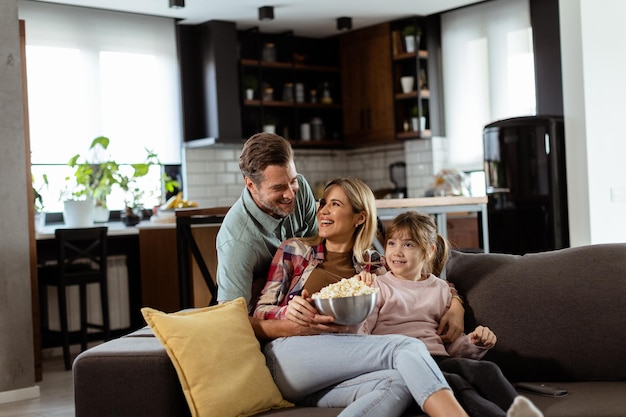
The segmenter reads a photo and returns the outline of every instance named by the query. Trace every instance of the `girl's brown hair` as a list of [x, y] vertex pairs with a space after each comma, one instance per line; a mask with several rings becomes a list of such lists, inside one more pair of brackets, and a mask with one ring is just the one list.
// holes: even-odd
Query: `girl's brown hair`
[[414, 241], [425, 254], [430, 254], [430, 246], [434, 244], [436, 249], [434, 253], [425, 265], [426, 270], [421, 272], [428, 274], [441, 275], [449, 254], [449, 244], [445, 238], [438, 234], [436, 224], [431, 216], [413, 211], [408, 211], [397, 216], [387, 228], [385, 236], [385, 245], [391, 237], [402, 235], [406, 233], [410, 239]]

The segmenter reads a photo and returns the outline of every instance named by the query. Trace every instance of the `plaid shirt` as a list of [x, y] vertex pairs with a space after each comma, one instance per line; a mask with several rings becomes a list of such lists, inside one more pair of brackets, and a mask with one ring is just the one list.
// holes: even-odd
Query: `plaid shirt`
[[[308, 278], [317, 265], [324, 262], [324, 242], [312, 247], [296, 237], [283, 242], [278, 249], [271, 263], [266, 284], [257, 303], [253, 316], [260, 319], [285, 319], [288, 301], [296, 295], [300, 294]], [[379, 275], [386, 273], [384, 259], [375, 249], [369, 249], [364, 254], [365, 263], [359, 263], [353, 256], [353, 264], [357, 274], [362, 271], [370, 272]]]

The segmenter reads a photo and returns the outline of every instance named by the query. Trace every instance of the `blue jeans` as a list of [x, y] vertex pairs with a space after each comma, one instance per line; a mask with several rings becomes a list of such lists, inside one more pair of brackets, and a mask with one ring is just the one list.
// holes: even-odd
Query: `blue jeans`
[[325, 407], [347, 407], [340, 415], [344, 417], [351, 416], [401, 416], [413, 399], [422, 407], [425, 400], [436, 391], [450, 388], [441, 372], [422, 342], [414, 338], [396, 335], [323, 334], [315, 336], [297, 336], [280, 338], [270, 342], [264, 347], [267, 364], [284, 398], [295, 403]]

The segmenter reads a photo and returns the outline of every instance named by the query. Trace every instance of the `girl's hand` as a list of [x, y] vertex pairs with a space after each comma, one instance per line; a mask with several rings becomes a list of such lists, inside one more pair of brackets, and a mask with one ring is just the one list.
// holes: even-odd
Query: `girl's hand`
[[494, 332], [487, 327], [482, 326], [478, 326], [469, 336], [472, 343], [478, 346], [490, 349], [496, 345], [497, 338]]
[[359, 280], [359, 281], [363, 281], [366, 285], [371, 286], [373, 283], [375, 279], [376, 275], [368, 272], [363, 271], [353, 277]]

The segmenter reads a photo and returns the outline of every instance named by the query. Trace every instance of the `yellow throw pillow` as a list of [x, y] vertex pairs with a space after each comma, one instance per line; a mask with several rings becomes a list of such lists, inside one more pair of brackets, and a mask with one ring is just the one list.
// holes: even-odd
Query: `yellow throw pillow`
[[176, 370], [193, 417], [209, 417], [248, 416], [272, 409], [294, 406], [283, 398], [272, 378], [249, 320], [245, 300], [241, 297], [231, 302], [205, 308], [183, 311], [169, 314], [146, 307], [141, 309], [144, 318], [165, 348]]

